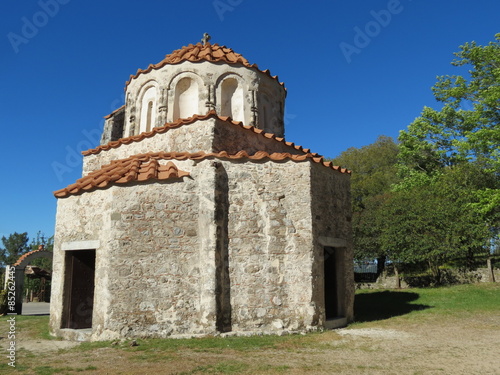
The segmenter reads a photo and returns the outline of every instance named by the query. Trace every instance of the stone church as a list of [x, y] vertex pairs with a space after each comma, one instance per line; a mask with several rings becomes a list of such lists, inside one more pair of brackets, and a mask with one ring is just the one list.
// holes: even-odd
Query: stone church
[[322, 156], [284, 139], [284, 110], [286, 90], [277, 78], [227, 47], [209, 43], [207, 33], [202, 42], [175, 50], [160, 62], [132, 75], [125, 85], [125, 105], [107, 116], [100, 146], [83, 152], [83, 175], [75, 183], [55, 192], [57, 202], [50, 326], [52, 335], [75, 340], [108, 340], [131, 337], [175, 337], [293, 332], [343, 326], [353, 319], [354, 287], [351, 230], [350, 191], [350, 172], [326, 162]]

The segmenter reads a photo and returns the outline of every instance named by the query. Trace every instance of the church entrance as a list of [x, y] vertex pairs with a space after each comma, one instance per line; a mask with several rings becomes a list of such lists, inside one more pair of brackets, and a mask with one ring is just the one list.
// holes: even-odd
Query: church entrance
[[325, 316], [326, 320], [336, 319], [345, 316], [345, 283], [344, 260], [344, 252], [342, 248], [324, 247], [324, 280]]
[[62, 328], [80, 329], [91, 328], [92, 326], [93, 301], [94, 293], [95, 261], [95, 250], [78, 250], [74, 251], [67, 251], [65, 258], [66, 269], [65, 276], [64, 305]]

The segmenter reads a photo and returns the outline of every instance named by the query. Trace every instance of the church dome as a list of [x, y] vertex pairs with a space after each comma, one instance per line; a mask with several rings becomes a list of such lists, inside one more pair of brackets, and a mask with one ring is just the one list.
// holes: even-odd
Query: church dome
[[202, 116], [212, 111], [220, 116], [228, 117], [247, 126], [252, 126], [284, 138], [284, 108], [286, 93], [284, 85], [280, 83], [277, 76], [272, 76], [269, 70], [260, 70], [256, 64], [252, 64], [240, 54], [225, 46], [208, 43], [209, 37], [206, 33], [201, 43], [192, 44], [173, 51], [157, 64], [151, 64], [145, 69], [139, 69], [135, 75], [131, 75], [125, 87], [126, 96], [124, 106], [106, 117], [105, 131], [101, 140], [102, 144], [124, 137], [133, 136], [176, 121], [198, 115]]
[[[173, 65], [181, 63], [185, 61], [196, 62], [208, 61], [215, 63], [219, 62], [229, 64], [240, 64], [246, 67], [255, 69], [270, 76], [272, 75], [269, 70], [260, 70], [257, 64], [252, 64], [244, 57], [230, 48], [216, 44], [218, 43], [212, 44], [208, 42], [204, 44], [200, 42], [196, 44], [190, 44], [174, 51], [166, 56], [163, 60], [156, 64], [151, 64], [145, 69], [138, 69], [135, 75], [131, 75], [127, 85], [141, 74], [150, 72], [150, 71], [162, 68], [166, 65]], [[272, 76], [274, 79], [278, 80], [278, 76]], [[279, 83], [283, 86], [285, 84]]]

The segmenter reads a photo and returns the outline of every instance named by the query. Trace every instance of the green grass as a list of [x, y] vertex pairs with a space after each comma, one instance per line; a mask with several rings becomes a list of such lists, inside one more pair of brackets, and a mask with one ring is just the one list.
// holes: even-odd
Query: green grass
[[400, 290], [365, 290], [357, 291], [355, 301], [355, 322], [362, 323], [383, 320], [405, 315], [406, 319], [414, 319], [444, 315], [457, 315], [467, 313], [493, 312], [500, 309], [500, 283], [482, 283], [480, 284], [468, 284], [455, 286], [435, 288], [419, 288]]
[[[179, 361], [186, 351], [193, 352], [194, 358], [199, 353], [208, 358], [213, 358], [209, 363], [197, 362], [190, 371], [181, 374], [223, 374], [250, 373], [257, 371], [273, 374], [286, 373], [295, 368], [282, 364], [272, 364], [264, 353], [283, 352], [296, 357], [312, 351], [329, 351], [352, 349], [349, 342], [342, 343], [341, 337], [333, 332], [283, 336], [213, 337], [190, 339], [137, 339], [139, 346], [129, 346], [129, 342], [114, 345], [110, 342], [83, 343], [76, 347], [46, 354], [34, 354], [23, 350], [18, 353], [18, 366], [12, 373], [27, 373], [40, 375], [63, 374], [76, 374], [83, 372], [99, 373], [100, 363], [92, 363], [98, 367], [90, 366], [72, 367], [70, 362], [61, 359], [73, 356], [90, 358], [97, 349], [107, 348], [103, 353], [110, 358], [120, 357], [132, 362], [164, 364]], [[384, 325], [399, 324], [399, 319], [404, 319], [405, 324], [415, 324], [444, 321], [451, 317], [468, 319], [477, 315], [495, 316], [500, 309], [500, 283], [493, 284], [486, 283], [434, 288], [420, 288], [401, 290], [367, 290], [357, 291], [355, 302], [355, 322], [352, 326], [366, 325], [370, 327], [383, 327]], [[16, 316], [16, 324], [17, 332], [22, 332], [24, 337], [34, 340], [41, 339], [49, 339], [47, 316]], [[255, 364], [247, 360], [257, 354], [263, 356], [261, 361]], [[377, 348], [369, 346], [365, 348], [360, 346], [355, 349], [371, 351]], [[4, 364], [0, 364], [0, 372], [12, 369]], [[8, 317], [0, 317], [0, 326], [7, 323]], [[314, 371], [311, 364], [307, 364], [303, 371]], [[359, 371], [370, 371], [360, 367]]]
[[237, 374], [248, 369], [249, 365], [245, 363], [234, 361], [224, 361], [213, 365], [199, 366], [192, 370], [188, 372], [182, 372], [181, 375], [196, 374]]
[[500, 283], [485, 283], [483, 284], [468, 284], [449, 287], [438, 288], [420, 289], [420, 296], [419, 301], [424, 304], [429, 304], [435, 309], [435, 313], [460, 313], [467, 312], [472, 313], [497, 311], [500, 307]]
[[131, 352], [142, 353], [137, 359], [147, 360], [153, 357], [163, 356], [167, 353], [173, 353], [184, 350], [191, 350], [196, 352], [217, 353], [221, 353], [226, 350], [231, 350], [240, 352], [280, 348], [284, 346], [303, 346], [307, 340], [307, 337], [294, 335], [295, 336], [285, 336], [264, 335], [260, 336], [240, 337], [210, 337], [186, 339], [137, 339], [138, 346], [129, 347], [129, 340], [119, 345], [114, 345], [110, 342], [86, 342], [67, 351], [90, 351], [95, 349], [107, 347]]
[[35, 373], [38, 375], [43, 375], [66, 374], [70, 374], [76, 372], [90, 371], [94, 371], [98, 369], [97, 368], [93, 366], [88, 366], [84, 368], [76, 368], [65, 366], [67, 367], [54, 367], [45, 365], [43, 366], [38, 366], [34, 368]]
[[189, 349], [197, 351], [208, 352], [218, 351], [228, 349], [239, 351], [246, 351], [275, 348], [281, 343], [287, 341], [287, 337], [271, 336], [251, 336], [249, 337], [229, 337], [225, 338], [217, 337], [212, 337], [188, 339], [181, 339], [169, 340], [159, 339], [139, 340], [140, 346], [130, 348], [130, 350], [147, 350], [151, 349], [168, 351], [172, 351]]
[[49, 317], [47, 316], [32, 316], [12, 315], [10, 316], [4, 316], [0, 317], [0, 325], [3, 326], [8, 323], [5, 322], [12, 317], [15, 317], [16, 325], [16, 330], [18, 333], [22, 331], [28, 334], [29, 337], [42, 339], [47, 340], [51, 340], [56, 338], [50, 336], [48, 323]]

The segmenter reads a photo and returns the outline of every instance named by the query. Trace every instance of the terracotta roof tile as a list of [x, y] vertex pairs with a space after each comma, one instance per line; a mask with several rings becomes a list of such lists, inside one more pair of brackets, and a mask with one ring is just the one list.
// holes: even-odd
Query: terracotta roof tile
[[[260, 70], [256, 64], [250, 64], [242, 55], [235, 52], [231, 49], [225, 46], [221, 46], [217, 44], [208, 43], [204, 45], [201, 43], [194, 44], [196, 45], [190, 44], [172, 52], [173, 53], [167, 55], [160, 63], [149, 65], [145, 70], [139, 69], [135, 75], [131, 75], [129, 81], [125, 82], [127, 87], [131, 80], [137, 78], [140, 74], [147, 73], [153, 70], [159, 69], [167, 65], [173, 65], [181, 63], [185, 61], [196, 62], [204, 61], [217, 62], [221, 62], [231, 64], [239, 64], [259, 71], [275, 79], [279, 82], [278, 76], [272, 76], [269, 70]], [[285, 84], [279, 83], [283, 86]]]
[[96, 171], [91, 172], [86, 176], [79, 179], [74, 183], [63, 189], [54, 192], [55, 197], [60, 198], [99, 188], [105, 188], [113, 184], [123, 184], [133, 181], [137, 181], [141, 182], [149, 180], [164, 180], [181, 178], [189, 175], [189, 173], [178, 169], [174, 163], [170, 161], [164, 166], [157, 161], [165, 158], [154, 157], [152, 153], [132, 156], [126, 159], [116, 160]]
[[115, 115], [116, 113], [125, 108], [125, 105], [122, 105], [122, 106], [118, 108], [109, 114], [103, 117], [106, 119], [108, 119]]
[[40, 252], [47, 252], [47, 251], [44, 247], [33, 250], [22, 255], [13, 265], [13, 266], [17, 266], [21, 264], [27, 257], [35, 253]]
[[[104, 145], [101, 145], [93, 149], [82, 151], [82, 155], [86, 156], [100, 153], [101, 151], [105, 151], [119, 147], [123, 144], [129, 144], [133, 142], [138, 142], [143, 140], [143, 139], [152, 137], [157, 134], [164, 133], [171, 129], [174, 129], [182, 126], [191, 124], [199, 120], [206, 120], [212, 118], [220, 119], [220, 120], [253, 132], [261, 135], [267, 138], [276, 140], [276, 141], [284, 143], [288, 146], [305, 153], [309, 153], [310, 149], [305, 149], [301, 146], [296, 145], [291, 142], [286, 142], [284, 138], [278, 137], [274, 134], [265, 132], [261, 129], [258, 129], [252, 126], [246, 126], [241, 122], [233, 121], [230, 117], [224, 116], [220, 116], [213, 110], [204, 115], [194, 115], [193, 117], [180, 119], [174, 122], [165, 124], [164, 126], [153, 128], [153, 130], [136, 135], [120, 139], [116, 141], [112, 141]], [[320, 156], [316, 152], [314, 156]]]
[[194, 153], [182, 152], [158, 152], [135, 155], [126, 159], [116, 160], [98, 170], [91, 173], [65, 188], [54, 192], [55, 197], [61, 198], [82, 193], [82, 192], [94, 189], [107, 187], [113, 184], [120, 184], [132, 181], [146, 181], [151, 179], [164, 180], [172, 178], [179, 178], [190, 175], [184, 171], [178, 170], [174, 163], [170, 161], [165, 165], [159, 163], [158, 160], [191, 160], [200, 161], [211, 158], [234, 160], [244, 160], [261, 161], [267, 159], [274, 161], [283, 161], [290, 160], [298, 162], [308, 160], [310, 160], [323, 166], [345, 174], [351, 174], [349, 170], [334, 165], [330, 162], [326, 162], [323, 157], [308, 153], [300, 155], [285, 153], [274, 153], [270, 154], [264, 151], [260, 151], [250, 155], [243, 150], [235, 154], [229, 154], [225, 151], [213, 153], [198, 152]]

